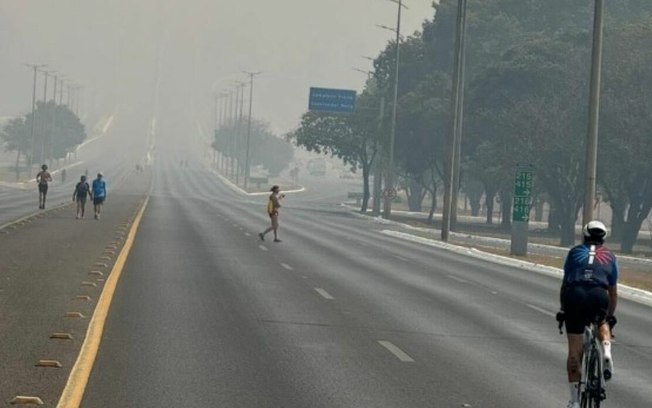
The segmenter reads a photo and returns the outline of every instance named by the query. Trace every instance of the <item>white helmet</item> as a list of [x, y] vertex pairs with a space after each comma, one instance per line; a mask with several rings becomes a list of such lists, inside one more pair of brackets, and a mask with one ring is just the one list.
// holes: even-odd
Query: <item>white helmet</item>
[[607, 233], [607, 229], [605, 225], [600, 221], [596, 220], [592, 220], [585, 225], [583, 229], [583, 235], [587, 238], [602, 238], [606, 237]]

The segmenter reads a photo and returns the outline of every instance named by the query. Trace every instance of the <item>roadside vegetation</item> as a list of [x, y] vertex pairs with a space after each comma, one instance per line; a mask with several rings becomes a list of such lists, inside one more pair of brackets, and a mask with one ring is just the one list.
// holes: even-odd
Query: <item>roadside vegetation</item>
[[[502, 228], [510, 229], [514, 171], [517, 164], [532, 164], [535, 172], [535, 196], [532, 219], [540, 217], [543, 204], [548, 208], [548, 229], [558, 236], [561, 245], [571, 245], [575, 238], [575, 226], [583, 201], [585, 139], [587, 134], [592, 22], [592, 2], [557, 0], [542, 2], [515, 0], [468, 0], [467, 54], [461, 188], [470, 200], [472, 212], [477, 216], [483, 203], [487, 209], [487, 223], [492, 225], [494, 201], [500, 203]], [[614, 0], [608, 3], [605, 37], [598, 173], [599, 196], [612, 210], [612, 238], [621, 243], [622, 252], [631, 253], [637, 237], [652, 208], [652, 49], [652, 8], [647, 0]], [[395, 161], [411, 211], [420, 211], [427, 191], [430, 195], [431, 215], [437, 205], [437, 195], [442, 193], [450, 127], [450, 107], [456, 1], [442, 0], [434, 5], [434, 19], [424, 22], [422, 30], [402, 39], [399, 74], [398, 117], [395, 150]], [[396, 43], [390, 42], [374, 61], [374, 71], [359, 98], [356, 112], [350, 116], [306, 113], [299, 128], [288, 137], [293, 142], [310, 150], [339, 157], [363, 172], [364, 196], [361, 209], [366, 210], [370, 194], [369, 177], [371, 169], [387, 155], [391, 119]]]

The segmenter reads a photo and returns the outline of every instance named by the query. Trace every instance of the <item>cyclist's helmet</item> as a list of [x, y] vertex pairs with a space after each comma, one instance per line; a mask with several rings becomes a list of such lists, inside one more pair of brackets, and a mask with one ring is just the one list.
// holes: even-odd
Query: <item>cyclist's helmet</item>
[[41, 166], [42, 170], [47, 170], [48, 168], [49, 167], [45, 164], [44, 164]]
[[602, 239], [606, 237], [607, 233], [607, 229], [605, 225], [600, 221], [596, 220], [592, 220], [584, 226], [583, 231], [584, 237], [589, 238], [593, 238]]

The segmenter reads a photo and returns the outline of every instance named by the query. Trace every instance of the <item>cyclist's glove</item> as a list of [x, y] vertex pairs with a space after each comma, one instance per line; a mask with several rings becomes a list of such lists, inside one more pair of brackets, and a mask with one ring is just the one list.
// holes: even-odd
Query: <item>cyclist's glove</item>
[[565, 314], [563, 310], [560, 310], [556, 315], [556, 321], [558, 322], [558, 326], [560, 334], [563, 334], [562, 328], [564, 324], [565, 318]]
[[612, 315], [613, 316], [608, 316], [606, 319], [606, 321], [610, 328], [610, 330], [614, 330], [613, 329], [617, 323], [617, 321], [616, 317]]

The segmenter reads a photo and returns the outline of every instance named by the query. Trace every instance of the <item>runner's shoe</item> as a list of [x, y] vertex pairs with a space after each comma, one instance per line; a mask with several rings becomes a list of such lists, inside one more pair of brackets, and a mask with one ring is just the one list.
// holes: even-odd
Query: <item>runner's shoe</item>
[[581, 408], [579, 402], [575, 401], [569, 401], [567, 407], [568, 408]]
[[283, 241], [279, 239], [274, 239], [273, 243], [274, 242], [279, 243]]
[[263, 233], [259, 233], [258, 235], [261, 241], [264, 241], [264, 235]]

